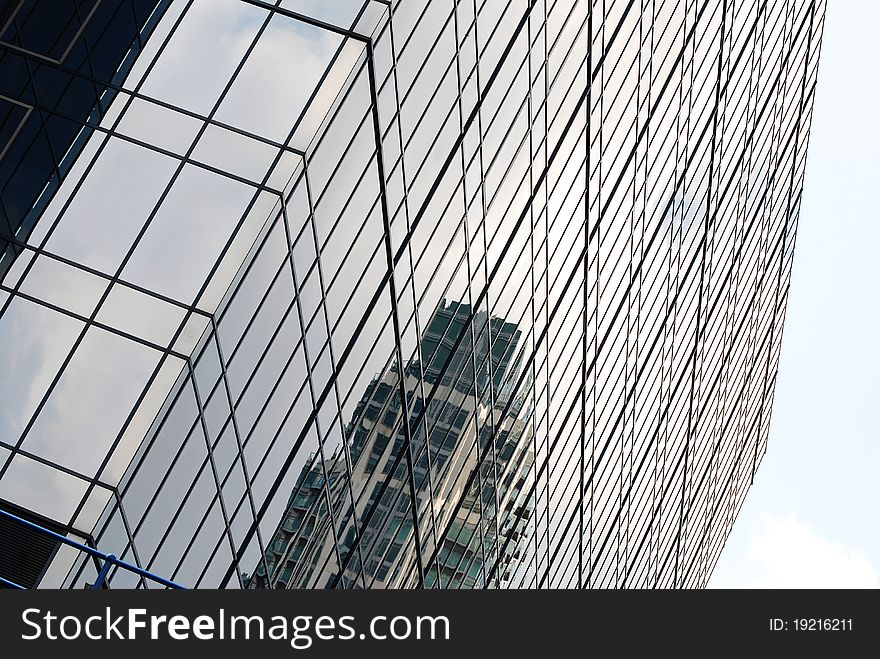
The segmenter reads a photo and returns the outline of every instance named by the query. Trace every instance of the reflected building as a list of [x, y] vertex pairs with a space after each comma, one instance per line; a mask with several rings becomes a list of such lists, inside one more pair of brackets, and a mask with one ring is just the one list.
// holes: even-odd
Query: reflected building
[[[415, 587], [415, 524], [440, 538], [422, 579], [427, 587], [481, 587], [488, 582], [486, 572], [498, 559], [499, 583], [504, 586], [524, 543], [530, 507], [523, 498], [533, 467], [533, 445], [527, 400], [510, 400], [509, 393], [500, 390], [511, 361], [522, 360], [524, 353], [516, 348], [521, 334], [515, 325], [479, 312], [472, 316], [477, 326], [490, 330], [471, 337], [471, 306], [456, 302], [441, 305], [424, 330], [418, 352], [426, 367], [417, 358], [406, 365], [402, 379], [396, 369], [371, 382], [346, 429], [349, 445], [324, 461], [312, 456], [296, 483], [280, 526], [269, 541], [266, 563], [260, 565], [249, 586], [274, 588], [333, 587], [340, 583], [349, 587]], [[374, 522], [356, 529], [351, 523], [333, 519], [334, 502], [344, 501], [348, 490], [359, 493], [363, 509], [375, 510]], [[352, 557], [344, 572], [327, 573], [326, 566], [334, 553]], [[439, 372], [434, 356], [450, 353], [451, 373]], [[483, 395], [491, 386], [498, 392], [489, 409]], [[404, 454], [412, 463], [413, 480], [409, 481]], [[461, 499], [461, 506], [452, 507], [445, 503]], [[408, 416], [404, 416], [402, 394], [407, 402]], [[341, 516], [352, 518], [351, 506]], [[416, 426], [409, 421], [423, 417]]]
[[[34, 523], [189, 587], [692, 587], [706, 584], [766, 449], [804, 174], [826, 2], [699, 1], [403, 0], [16, 0], [0, 4], [0, 511], [0, 578], [41, 586], [79, 587], [95, 581], [98, 567], [76, 550], [27, 534]], [[150, 587], [132, 571], [110, 570], [110, 588]]]

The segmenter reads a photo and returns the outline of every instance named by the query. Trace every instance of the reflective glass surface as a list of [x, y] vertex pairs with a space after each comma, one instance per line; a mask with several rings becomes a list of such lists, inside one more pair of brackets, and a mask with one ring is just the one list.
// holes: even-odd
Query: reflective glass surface
[[[766, 448], [799, 211], [825, 3], [745, 0], [339, 0], [70, 1], [67, 20], [42, 15], [48, 2], [23, 0], [0, 12], [0, 182], [3, 218], [0, 230], [0, 504], [27, 511], [123, 560], [189, 587], [300, 588], [694, 587], [706, 584]], [[58, 551], [39, 585], [79, 587], [95, 578], [93, 566], [73, 552]], [[110, 571], [111, 587], [156, 587], [127, 571]]]

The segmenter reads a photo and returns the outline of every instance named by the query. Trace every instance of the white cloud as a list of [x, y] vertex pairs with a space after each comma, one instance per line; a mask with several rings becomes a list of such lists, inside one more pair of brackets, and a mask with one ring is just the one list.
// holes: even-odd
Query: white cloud
[[[740, 569], [743, 578], [737, 583], [712, 583], [717, 587], [763, 588], [880, 588], [880, 580], [867, 552], [863, 549], [847, 546], [821, 537], [806, 523], [799, 521], [795, 513], [791, 512], [786, 515], [764, 514], [760, 516], [757, 527], [748, 542]], [[729, 572], [722, 581], [731, 581]]]

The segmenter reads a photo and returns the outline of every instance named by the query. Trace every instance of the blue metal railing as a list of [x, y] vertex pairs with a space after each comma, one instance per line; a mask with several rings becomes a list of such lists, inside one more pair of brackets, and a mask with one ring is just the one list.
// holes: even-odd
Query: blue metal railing
[[[184, 589], [185, 587], [122, 560], [112, 554], [108, 554], [73, 540], [30, 521], [0, 509], [0, 516], [25, 526], [41, 534], [87, 554], [103, 562], [95, 582], [91, 585], [91, 589], [101, 589], [104, 585], [110, 570], [113, 565], [171, 589]], [[21, 589], [26, 589], [26, 587], [1, 577], [0, 583], [12, 588]]]

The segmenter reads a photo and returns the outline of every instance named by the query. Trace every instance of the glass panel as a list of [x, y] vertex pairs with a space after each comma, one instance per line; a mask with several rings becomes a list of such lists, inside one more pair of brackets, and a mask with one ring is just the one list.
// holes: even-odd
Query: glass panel
[[206, 330], [209, 326], [209, 320], [204, 316], [200, 314], [191, 314], [184, 324], [184, 326], [173, 347], [177, 353], [190, 356], [204, 335]]
[[21, 286], [21, 291], [31, 296], [85, 317], [90, 317], [101, 296], [109, 285], [109, 281], [52, 258], [39, 256]]
[[203, 123], [199, 120], [190, 116], [141, 99], [134, 99], [116, 129], [119, 133], [183, 156], [187, 152]]
[[200, 309], [213, 313], [231, 289], [231, 285], [235, 278], [243, 272], [241, 267], [247, 256], [256, 246], [269, 224], [268, 220], [274, 220], [280, 210], [280, 200], [276, 195], [262, 191], [248, 211], [246, 219], [238, 231], [224, 257], [211, 279], [198, 305]]
[[[169, 181], [177, 163], [174, 159], [120, 140], [111, 139], [101, 153], [96, 163], [77, 192], [47, 244], [47, 249], [78, 262], [110, 274], [115, 272]], [[52, 222], [51, 216], [44, 216], [39, 225]]]
[[66, 524], [80, 502], [87, 488], [87, 482], [19, 454], [14, 457], [8, 469], [0, 481], [0, 497], [56, 521]]
[[179, 307], [121, 284], [116, 284], [101, 307], [96, 320], [100, 322], [161, 346], [167, 346], [185, 316], [185, 311]]
[[[334, 33], [276, 14], [272, 18], [226, 96], [217, 113], [216, 119], [283, 144], [293, 128], [342, 39]], [[291, 75], [290, 64], [296, 62], [296, 75]]]
[[100, 329], [92, 328], [86, 334], [27, 436], [23, 446], [28, 450], [85, 474], [93, 474], [113, 442], [134, 402], [141, 392], [158, 360], [158, 355], [155, 351]]
[[5, 441], [13, 443], [18, 439], [69, 351], [83, 325], [77, 320], [20, 298], [15, 298], [0, 319], [0, 362], [4, 365], [0, 372], [0, 432]]
[[138, 406], [129, 425], [125, 430], [100, 478], [105, 482], [113, 486], [119, 483], [133, 456], [138, 449], [162, 406], [184, 366], [184, 362], [174, 357], [168, 357], [162, 366], [146, 394]]
[[253, 40], [265, 16], [265, 11], [238, 0], [214, 0], [192, 3], [142, 88], [143, 93], [206, 116], [211, 109]]
[[189, 165], [184, 167], [154, 218], [124, 271], [125, 279], [186, 303], [192, 302], [254, 194], [253, 188], [194, 166]]
[[209, 126], [200, 139], [192, 155], [193, 159], [249, 180], [257, 185], [261, 185], [271, 165], [278, 153], [279, 149], [262, 142], [216, 126]]
[[74, 527], [81, 531], [88, 533], [92, 531], [99, 518], [106, 507], [112, 496], [110, 491], [103, 487], [95, 487], [89, 495], [82, 509], [74, 522]]

